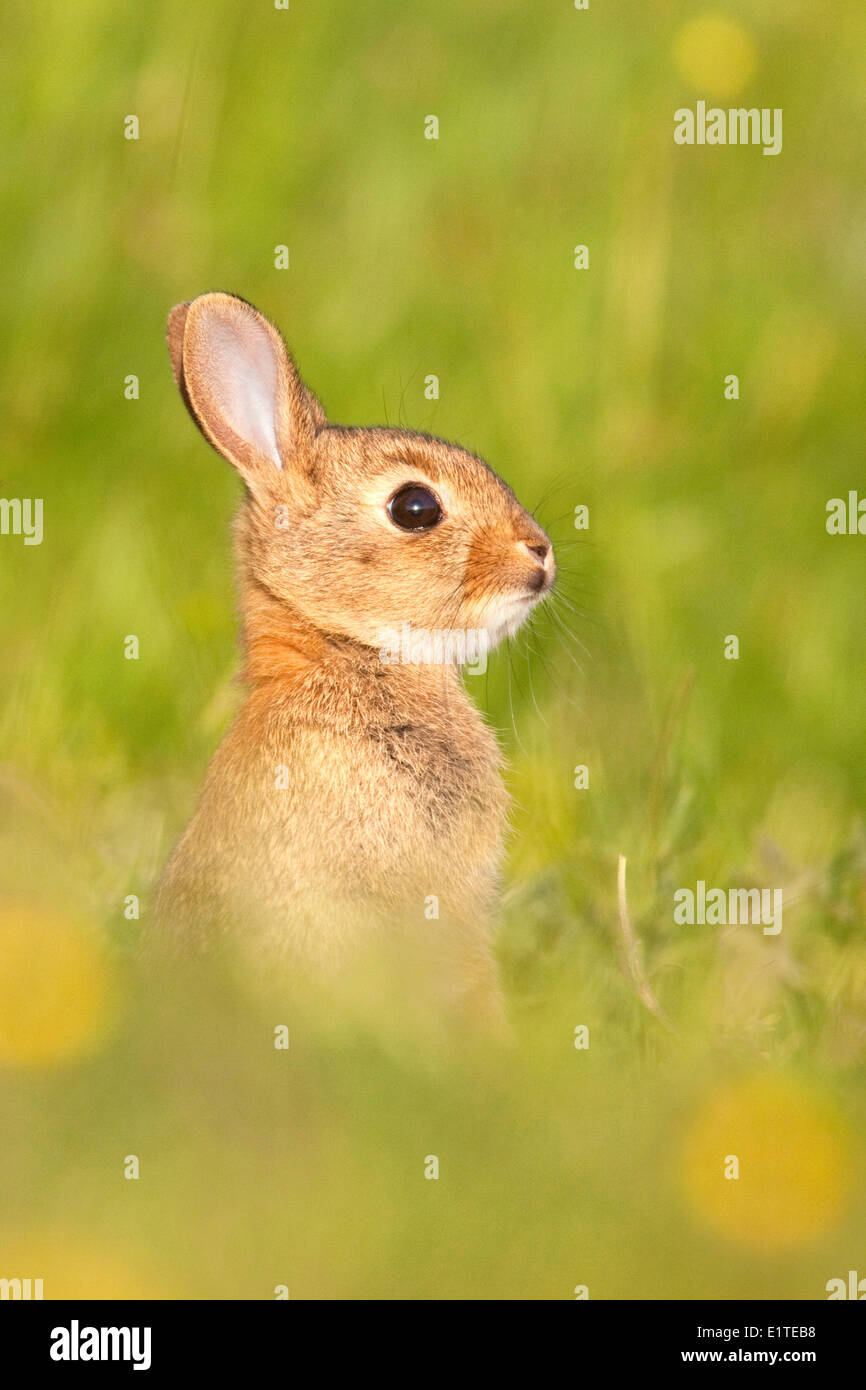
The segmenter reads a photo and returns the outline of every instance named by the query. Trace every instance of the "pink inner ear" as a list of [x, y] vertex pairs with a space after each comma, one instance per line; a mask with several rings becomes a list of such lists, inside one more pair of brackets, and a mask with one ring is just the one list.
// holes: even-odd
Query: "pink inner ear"
[[234, 433], [274, 463], [277, 468], [282, 468], [276, 437], [276, 407], [279, 379], [278, 366], [273, 346], [265, 330], [252, 319], [237, 323], [216, 322], [211, 324], [208, 335], [210, 381], [215, 403]]

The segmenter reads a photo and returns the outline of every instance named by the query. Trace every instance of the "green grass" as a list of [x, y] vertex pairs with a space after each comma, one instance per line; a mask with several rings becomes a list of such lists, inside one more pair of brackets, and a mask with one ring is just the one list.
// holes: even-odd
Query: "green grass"
[[[4, 441], [0, 495], [45, 498], [45, 541], [37, 548], [0, 536], [4, 693], [0, 724], [0, 895], [85, 924], [109, 944], [124, 983], [115, 1031], [92, 1056], [2, 1073], [0, 1275], [17, 1250], [65, 1249], [53, 1286], [265, 1298], [281, 1282], [297, 1297], [569, 1297], [580, 1282], [596, 1297], [822, 1297], [826, 1281], [862, 1259], [864, 1067], [866, 1059], [866, 770], [863, 593], [866, 538], [827, 536], [824, 506], [864, 481], [864, 13], [846, 0], [828, 18], [802, 3], [730, 3], [758, 47], [758, 75], [731, 103], [784, 108], [784, 152], [675, 147], [672, 112], [703, 95], [676, 71], [674, 37], [700, 10], [677, 0], [540, 9], [505, 0], [346, 4], [294, 0], [287, 14], [261, 3], [7, 5], [0, 71], [5, 97], [0, 386]], [[148, 897], [233, 707], [237, 655], [229, 531], [238, 482], [193, 430], [174, 389], [162, 335], [170, 305], [214, 287], [239, 292], [276, 321], [332, 418], [349, 424], [400, 423], [455, 439], [485, 456], [554, 535], [562, 574], [557, 615], [545, 613], [469, 687], [502, 734], [516, 806], [499, 949], [519, 1042], [508, 1061], [450, 1058], [433, 1074], [414, 1045], [368, 1023], [326, 1028], [301, 1012], [286, 1058], [269, 1045], [280, 1007], [223, 978], [168, 985], [162, 1016], [137, 981], [125, 896]], [[678, 1157], [707, 1100], [750, 1076], [771, 1076], [832, 1110], [850, 1166], [840, 1211], [780, 1251], [722, 1235], [688, 1203]], [[702, 878], [711, 885], [782, 887], [784, 932], [673, 925], [673, 892]], [[628, 857], [629, 908], [647, 978], [676, 1030], [669, 1034], [643, 1005], [620, 959], [617, 855]], [[782, 1185], [820, 1162], [809, 1146], [790, 1152], [783, 1129], [739, 1181]], [[140, 1153], [142, 1180], [123, 1182], [122, 1159]], [[428, 1152], [443, 1159], [439, 1183], [422, 1179]], [[127, 114], [140, 116], [140, 141], [122, 139]], [[291, 269], [274, 270], [273, 247], [290, 246]], [[126, 634], [139, 636], [140, 661], [122, 659]], [[575, 244], [590, 246], [590, 269], [573, 269]], [[422, 138], [427, 114], [440, 117], [439, 142]], [[590, 506], [588, 533], [571, 524], [578, 503]], [[727, 374], [739, 374], [740, 400], [723, 399]], [[571, 1046], [579, 1023], [590, 1027], [589, 1052]], [[726, 635], [739, 636], [739, 661], [723, 659]], [[427, 374], [440, 377], [440, 400], [424, 399]], [[140, 399], [123, 399], [127, 374], [139, 376]], [[574, 790], [575, 765], [589, 766], [589, 789]]]

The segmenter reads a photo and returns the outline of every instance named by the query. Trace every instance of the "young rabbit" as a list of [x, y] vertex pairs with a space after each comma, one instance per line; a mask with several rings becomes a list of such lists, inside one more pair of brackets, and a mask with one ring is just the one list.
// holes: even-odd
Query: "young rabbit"
[[197, 809], [160, 880], [156, 917], [162, 932], [183, 946], [204, 946], [217, 935], [238, 934], [269, 967], [286, 960], [294, 969], [329, 970], [378, 939], [425, 977], [435, 997], [466, 1011], [495, 1015], [500, 1006], [490, 935], [507, 809], [497, 740], [465, 692], [456, 662], [405, 661], [383, 644], [383, 633], [471, 630], [491, 645], [517, 628], [554, 582], [555, 565], [549, 538], [484, 461], [439, 439], [394, 428], [348, 428], [329, 424], [319, 400], [306, 388], [276, 329], [244, 299], [211, 292], [171, 310], [168, 340], [176, 382], [204, 437], [237, 468], [247, 491], [234, 529], [243, 623], [245, 701], [210, 765]]

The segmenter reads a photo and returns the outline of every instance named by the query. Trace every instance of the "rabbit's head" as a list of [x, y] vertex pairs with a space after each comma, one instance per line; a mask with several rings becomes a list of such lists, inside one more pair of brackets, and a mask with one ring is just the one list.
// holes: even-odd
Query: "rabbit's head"
[[320, 403], [303, 383], [276, 329], [243, 299], [212, 292], [171, 310], [168, 337], [176, 381], [193, 417], [211, 444], [235, 466], [249, 491], [244, 530], [249, 578], [319, 631], [379, 647], [384, 631], [395, 632], [408, 623], [414, 629], [484, 631], [488, 646], [515, 630], [553, 583], [555, 568], [550, 540], [510, 490], [482, 460], [456, 446], [425, 435], [389, 428], [346, 428], [329, 424]]

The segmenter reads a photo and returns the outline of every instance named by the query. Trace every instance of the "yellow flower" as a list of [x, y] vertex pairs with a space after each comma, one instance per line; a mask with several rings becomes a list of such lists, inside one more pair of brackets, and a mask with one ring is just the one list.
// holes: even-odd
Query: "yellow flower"
[[719, 13], [706, 13], [690, 21], [681, 28], [674, 41], [674, 56], [678, 72], [689, 84], [703, 95], [722, 98], [736, 95], [748, 84], [757, 69], [757, 55], [755, 45], [748, 31], [735, 20]]
[[787, 1249], [821, 1234], [839, 1221], [851, 1186], [851, 1145], [837, 1116], [810, 1091], [782, 1077], [749, 1078], [715, 1093], [706, 1100], [688, 1131], [680, 1153], [682, 1183], [689, 1204], [700, 1219], [732, 1241], [767, 1253]]
[[30, 1281], [30, 1298], [40, 1297], [46, 1300], [71, 1299], [103, 1300], [112, 1299], [159, 1299], [185, 1296], [181, 1287], [167, 1283], [164, 1276], [149, 1268], [138, 1253], [133, 1257], [128, 1250], [101, 1245], [90, 1237], [82, 1238], [75, 1232], [53, 1228], [29, 1232], [21, 1230], [0, 1233], [0, 1276]]
[[0, 1064], [43, 1066], [74, 1060], [93, 1051], [99, 1045], [112, 1021], [115, 1001], [114, 974], [92, 935], [76, 924], [56, 914], [6, 904], [0, 911]]

